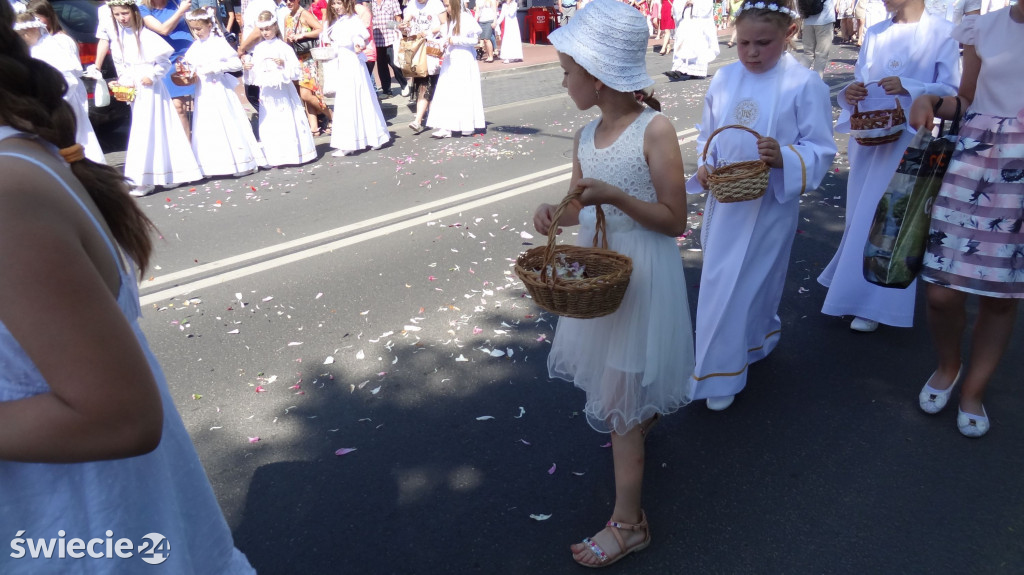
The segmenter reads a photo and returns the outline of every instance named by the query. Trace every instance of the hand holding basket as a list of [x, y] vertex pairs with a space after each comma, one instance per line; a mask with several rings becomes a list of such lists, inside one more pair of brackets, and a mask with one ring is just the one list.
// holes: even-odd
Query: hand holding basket
[[175, 63], [175, 71], [171, 75], [171, 80], [173, 84], [180, 86], [189, 86], [194, 84], [197, 80], [197, 75], [192, 69], [179, 58]]
[[[547, 245], [532, 248], [520, 255], [516, 262], [515, 271], [536, 303], [545, 310], [562, 316], [585, 319], [608, 315], [618, 308], [628, 286], [632, 268], [632, 260], [628, 257], [608, 249], [607, 236], [604, 213], [600, 205], [596, 206], [597, 221], [592, 248], [566, 245], [556, 246], [558, 221], [572, 202], [580, 197], [582, 190], [576, 189], [566, 196], [555, 211], [548, 233]], [[558, 276], [556, 259], [563, 259], [567, 262], [580, 264], [586, 270], [586, 276], [578, 279], [567, 279]], [[600, 236], [602, 247], [597, 247]]]
[[[709, 173], [707, 179], [708, 187], [715, 198], [722, 203], [728, 203], [754, 200], [763, 196], [767, 188], [771, 168], [761, 160], [753, 160], [731, 163], [715, 169]], [[739, 129], [749, 133], [760, 139], [761, 135], [754, 130], [738, 124], [721, 126], [710, 135], [704, 147], [701, 160], [702, 164], [706, 161], [712, 139], [721, 132], [728, 129]]]

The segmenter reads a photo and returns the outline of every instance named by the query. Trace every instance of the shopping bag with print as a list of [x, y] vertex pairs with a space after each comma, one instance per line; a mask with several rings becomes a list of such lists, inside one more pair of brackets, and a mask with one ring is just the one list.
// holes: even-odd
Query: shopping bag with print
[[[868, 282], [884, 287], [905, 288], [911, 284], [921, 269], [930, 227], [932, 205], [938, 193], [959, 137], [959, 119], [956, 119], [949, 134], [933, 137], [930, 131], [920, 129], [914, 136], [885, 192], [878, 203], [864, 249], [863, 274]], [[956, 117], [961, 114], [958, 99]]]

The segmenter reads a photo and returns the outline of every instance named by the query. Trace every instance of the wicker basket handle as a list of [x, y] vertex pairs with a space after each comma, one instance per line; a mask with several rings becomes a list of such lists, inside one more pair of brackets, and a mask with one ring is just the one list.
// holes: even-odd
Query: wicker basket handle
[[756, 131], [743, 125], [735, 124], [720, 127], [712, 132], [705, 144], [702, 154], [701, 161], [702, 166], [706, 161], [711, 142], [716, 135], [725, 130], [730, 129], [739, 129], [748, 132], [753, 135], [759, 140], [762, 136]]
[[[554, 250], [557, 239], [558, 222], [568, 207], [582, 195], [583, 189], [578, 187], [570, 191], [555, 210], [548, 232], [548, 243], [544, 261], [540, 273], [541, 281], [553, 283], [557, 281], [557, 273], [554, 266], [555, 250]], [[608, 249], [605, 215], [599, 203], [596, 207], [596, 218], [595, 235], [592, 243], [597, 248], [599, 236], [601, 240], [601, 249]], [[552, 278], [546, 277], [549, 266], [552, 272]]]

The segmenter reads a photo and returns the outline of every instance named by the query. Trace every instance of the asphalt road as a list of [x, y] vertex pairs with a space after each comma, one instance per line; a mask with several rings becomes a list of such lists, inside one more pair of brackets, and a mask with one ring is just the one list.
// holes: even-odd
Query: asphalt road
[[[565, 194], [573, 133], [595, 114], [576, 111], [559, 86], [561, 71], [550, 67], [491, 76], [483, 84], [489, 125], [486, 135], [437, 141], [409, 135], [407, 109], [389, 112], [398, 139], [389, 149], [338, 159], [326, 155], [313, 164], [180, 187], [140, 200], [163, 234], [143, 287], [144, 328], [167, 373], [173, 394], [241, 549], [260, 573], [535, 574], [583, 572], [571, 560], [567, 545], [599, 530], [610, 514], [614, 494], [607, 437], [593, 432], [580, 415], [584, 395], [567, 383], [547, 380], [545, 360], [556, 319], [532, 306], [510, 265], [519, 252], [542, 241], [529, 224], [534, 206]], [[922, 308], [913, 329], [883, 328], [871, 335], [850, 333], [848, 321], [819, 314], [825, 291], [814, 281], [842, 236], [846, 161], [843, 153], [822, 188], [805, 196], [781, 311], [784, 337], [772, 356], [752, 366], [749, 386], [725, 413], [693, 404], [661, 423], [649, 438], [645, 501], [654, 545], [611, 569], [625, 573], [1024, 573], [1024, 511], [1016, 481], [1024, 473], [1022, 399], [1012, 394], [1022, 362], [1020, 331], [990, 387], [987, 403], [994, 427], [983, 440], [966, 440], [956, 431], [954, 410], [928, 417], [918, 410], [915, 396], [934, 363]], [[707, 82], [672, 82], [659, 75], [658, 93], [680, 133], [688, 173], [697, 159], [691, 137]], [[690, 305], [695, 311], [700, 273], [699, 224], [704, 198], [690, 198], [692, 232], [679, 240]], [[836, 86], [850, 79], [853, 52], [838, 46], [826, 79]], [[668, 70], [669, 58], [649, 56], [652, 75]], [[736, 57], [725, 48], [717, 66]]]

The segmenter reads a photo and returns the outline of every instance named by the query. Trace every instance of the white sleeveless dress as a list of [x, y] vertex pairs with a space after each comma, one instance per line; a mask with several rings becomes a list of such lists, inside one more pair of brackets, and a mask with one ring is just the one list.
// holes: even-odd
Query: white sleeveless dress
[[[255, 573], [243, 554], [234, 547], [232, 536], [205, 473], [168, 390], [166, 379], [137, 322], [140, 316], [139, 297], [133, 269], [119, 266], [121, 283], [116, 301], [135, 333], [160, 390], [163, 407], [163, 432], [159, 447], [145, 455], [123, 459], [68, 464], [26, 463], [0, 460], [0, 532], [35, 541], [61, 538], [57, 531], [63, 531], [65, 541], [128, 538], [135, 544], [130, 558], [57, 558], [56, 546], [51, 559], [28, 557], [28, 544], [22, 544], [27, 556], [13, 560], [13, 548], [0, 554], [0, 573], [7, 575], [37, 573], [89, 574], [94, 573], [134, 575], [152, 570], [156, 573], [227, 575]], [[38, 369], [6, 327], [0, 321], [0, 401], [15, 401], [50, 391]], [[152, 532], [165, 536], [169, 549], [166, 560], [158, 568], [144, 563], [137, 546]], [[101, 232], [117, 262], [125, 261], [76, 194], [64, 186]], [[2, 156], [17, 157], [35, 165], [63, 184], [58, 175], [31, 157], [5, 152]], [[7, 127], [0, 127], [0, 141], [10, 137], [31, 137]], [[106, 545], [99, 545], [94, 550], [104, 554]]]
[[[645, 228], [613, 206], [603, 206], [610, 249], [631, 257], [633, 264], [631, 280], [621, 305], [613, 314], [593, 319], [560, 318], [548, 359], [549, 377], [571, 381], [588, 394], [584, 412], [595, 431], [622, 433], [657, 413], [669, 414], [687, 402], [690, 378], [694, 365], [693, 335], [681, 256], [674, 238]], [[656, 195], [643, 152], [644, 134], [649, 123], [658, 113], [648, 108], [607, 148], [595, 149], [594, 134], [600, 118], [583, 127], [578, 150], [583, 177], [598, 179], [619, 187], [630, 195], [647, 202], [656, 202]], [[596, 222], [595, 207], [589, 206], [582, 210], [577, 245], [592, 246]]]

